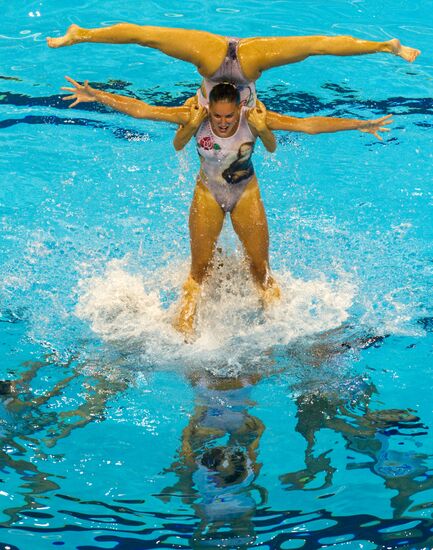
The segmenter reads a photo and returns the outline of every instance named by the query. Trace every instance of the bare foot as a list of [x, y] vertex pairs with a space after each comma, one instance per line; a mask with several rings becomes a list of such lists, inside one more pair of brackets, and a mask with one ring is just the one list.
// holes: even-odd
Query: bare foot
[[265, 289], [260, 289], [261, 299], [264, 308], [267, 309], [273, 306], [277, 302], [281, 299], [281, 292], [280, 288], [274, 279], [271, 284]]
[[196, 316], [201, 287], [192, 277], [189, 277], [184, 284], [180, 305], [180, 311], [173, 323], [173, 327], [179, 332], [184, 335], [187, 342], [191, 341], [194, 334]]
[[397, 39], [391, 39], [390, 42], [392, 49], [392, 53], [404, 59], [409, 62], [413, 62], [421, 52], [417, 49], [401, 45], [400, 41]]
[[61, 37], [56, 38], [48, 37], [46, 39], [48, 46], [52, 48], [56, 48], [73, 45], [80, 41], [79, 38], [79, 33], [80, 27], [74, 24], [72, 24], [68, 29], [65, 35]]

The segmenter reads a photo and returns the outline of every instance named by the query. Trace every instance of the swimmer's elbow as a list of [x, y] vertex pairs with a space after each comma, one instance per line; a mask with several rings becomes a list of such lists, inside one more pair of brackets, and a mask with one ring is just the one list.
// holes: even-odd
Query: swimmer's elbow
[[318, 128], [313, 124], [311, 124], [307, 122], [308, 123], [305, 123], [302, 129], [302, 132], [310, 135], [314, 135], [320, 133]]

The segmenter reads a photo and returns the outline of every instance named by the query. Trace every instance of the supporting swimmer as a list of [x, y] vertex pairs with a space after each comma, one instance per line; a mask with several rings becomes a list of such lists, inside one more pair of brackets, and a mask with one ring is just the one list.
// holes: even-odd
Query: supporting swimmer
[[[388, 131], [386, 126], [393, 121], [387, 116], [372, 120], [345, 119], [321, 117], [296, 118], [268, 112], [262, 102], [257, 102], [255, 107], [249, 110], [241, 106], [238, 90], [233, 85], [221, 84], [213, 88], [208, 111], [194, 100], [180, 107], [153, 106], [139, 100], [94, 89], [86, 82], [82, 85], [67, 76], [70, 86], [62, 89], [72, 94], [63, 98], [73, 107], [82, 102], [98, 102], [136, 118], [166, 121], [180, 125], [175, 140], [176, 149], [182, 148], [193, 135], [197, 142], [201, 165], [190, 210], [189, 224], [191, 249], [191, 267], [189, 276], [183, 288], [179, 314], [174, 323], [175, 328], [187, 336], [193, 334], [200, 294], [200, 289], [212, 266], [215, 248], [226, 214], [230, 214], [234, 229], [242, 244], [250, 265], [252, 275], [265, 306], [270, 305], [280, 296], [280, 289], [271, 274], [269, 263], [269, 236], [265, 211], [251, 160], [255, 141], [258, 136], [269, 151], [275, 151], [276, 141], [270, 129], [300, 132], [312, 134], [354, 130], [369, 133], [381, 139], [379, 133]], [[229, 94], [226, 98], [219, 91]]]

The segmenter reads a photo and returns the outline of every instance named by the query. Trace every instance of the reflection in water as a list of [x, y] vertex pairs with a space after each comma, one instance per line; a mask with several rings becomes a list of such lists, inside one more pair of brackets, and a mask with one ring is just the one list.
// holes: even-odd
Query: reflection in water
[[[401, 517], [409, 507], [415, 494], [433, 486], [433, 478], [429, 476], [426, 464], [427, 454], [397, 451], [390, 448], [396, 436], [414, 436], [425, 433], [425, 428], [413, 411], [408, 409], [372, 410], [369, 403], [378, 390], [367, 376], [342, 377], [335, 363], [348, 353], [353, 360], [353, 354], [367, 347], [381, 345], [383, 338], [356, 338], [350, 342], [341, 341], [342, 331], [332, 334], [325, 334], [309, 344], [297, 343], [287, 351], [290, 359], [283, 371], [302, 370], [301, 381], [289, 385], [297, 407], [297, 420], [296, 429], [306, 441], [305, 468], [299, 471], [286, 473], [279, 476], [280, 481], [287, 490], [321, 490], [332, 487], [334, 473], [340, 468], [351, 469], [366, 468], [384, 480], [385, 487], [397, 491], [390, 499], [395, 518]], [[243, 548], [253, 544], [257, 537], [257, 521], [267, 500], [267, 490], [259, 482], [260, 464], [257, 459], [260, 440], [265, 428], [263, 422], [249, 410], [255, 405], [250, 399], [251, 389], [261, 379], [257, 374], [238, 378], [220, 377], [203, 372], [192, 377], [192, 385], [195, 391], [194, 411], [183, 433], [178, 458], [165, 472], [177, 476], [177, 481], [157, 496], [166, 502], [176, 495], [191, 506], [199, 520], [190, 541], [193, 548], [211, 547]], [[316, 436], [324, 428], [344, 437], [346, 448], [356, 454], [342, 464], [333, 464], [331, 449], [316, 453]], [[362, 455], [369, 460], [359, 462]], [[333, 380], [327, 375], [334, 371]]]
[[165, 472], [173, 472], [179, 479], [174, 485], [165, 489], [159, 497], [166, 501], [178, 493], [184, 502], [192, 506], [199, 520], [191, 541], [193, 547], [215, 547], [242, 548], [256, 540], [253, 521], [257, 505], [264, 504], [267, 498], [266, 490], [255, 482], [261, 466], [257, 461], [258, 444], [265, 428], [261, 420], [248, 412], [253, 403], [250, 398], [251, 388], [258, 380], [259, 376], [252, 376], [236, 378], [215, 376], [208, 373], [193, 376], [192, 383], [195, 390], [195, 407], [193, 415], [183, 432], [179, 459]]
[[[44, 429], [52, 430], [52, 426], [56, 421], [56, 415], [51, 412], [42, 413], [41, 407], [48, 402], [51, 398], [59, 395], [64, 387], [71, 381], [74, 376], [68, 376], [56, 383], [52, 390], [38, 396], [32, 393], [30, 386], [37, 376], [40, 369], [51, 364], [49, 360], [45, 362], [29, 362], [24, 365], [24, 370], [20, 377], [14, 380], [0, 381], [0, 435], [1, 439], [0, 460], [2, 472], [16, 471], [22, 482], [24, 504], [16, 507], [5, 509], [4, 513], [10, 517], [10, 523], [19, 520], [19, 512], [26, 508], [39, 508], [35, 496], [59, 489], [59, 485], [51, 479], [52, 475], [41, 471], [31, 462], [23, 458], [27, 453], [27, 446], [34, 449], [39, 456], [47, 458], [39, 449], [39, 443], [36, 434]], [[4, 487], [9, 494], [8, 487]]]
[[[289, 472], [279, 477], [288, 490], [320, 490], [331, 486], [336, 467], [331, 464], [330, 449], [316, 455], [315, 448], [317, 434], [323, 429], [328, 429], [343, 436], [346, 448], [355, 451], [357, 458], [361, 455], [368, 457], [368, 462], [349, 462], [346, 467], [351, 470], [367, 468], [374, 474], [384, 479], [386, 487], [397, 492], [390, 500], [396, 518], [401, 517], [409, 508], [414, 494], [433, 487], [433, 477], [428, 474], [428, 467], [425, 462], [429, 457], [422, 453], [396, 451], [390, 448], [392, 439], [398, 436], [412, 436], [425, 435], [426, 428], [411, 409], [370, 410], [369, 405], [372, 396], [378, 392], [373, 383], [366, 376], [357, 376], [348, 380], [338, 381], [336, 386], [328, 378], [323, 380], [315, 379], [314, 384], [305, 380], [294, 389], [296, 394], [297, 420], [296, 430], [303, 436], [307, 444], [305, 452], [305, 468], [296, 472]], [[322, 343], [312, 345], [309, 365], [319, 366], [317, 359], [321, 357], [327, 360], [336, 354], [352, 348], [352, 344], [344, 344], [337, 347]], [[377, 339], [357, 340], [356, 345], [361, 348], [377, 345]]]
[[[155, 537], [145, 544], [140, 538], [137, 548], [155, 548], [172, 529], [192, 548], [244, 548], [258, 543], [259, 537], [279, 533], [284, 541], [294, 537], [301, 540], [307, 530], [309, 547], [319, 549], [321, 536], [345, 536], [352, 533], [367, 540], [382, 540], [382, 528], [400, 526], [374, 516], [356, 515], [357, 527], [347, 527], [346, 518], [325, 509], [317, 510], [312, 517], [303, 510], [302, 499], [291, 504], [292, 510], [279, 510], [271, 500], [271, 485], [260, 476], [259, 447], [265, 426], [255, 412], [252, 391], [265, 374], [246, 374], [242, 376], [223, 376], [195, 370], [190, 379], [194, 392], [194, 410], [182, 434], [177, 459], [164, 471], [171, 484], [157, 495], [163, 502], [178, 498], [194, 511], [193, 526], [181, 505], [171, 509], [162, 527], [147, 531], [148, 515], [155, 513], [155, 526], [164, 515], [140, 508], [128, 510], [124, 505], [113, 508], [111, 502], [87, 501], [59, 494], [64, 489], [62, 480], [41, 469], [41, 463], [54, 463], [63, 456], [50, 453], [59, 441], [69, 436], [73, 430], [105, 419], [108, 400], [129, 387], [125, 365], [89, 364], [79, 366], [72, 362], [60, 366], [50, 357], [44, 361], [24, 364], [21, 376], [12, 381], [0, 383], [2, 410], [0, 421], [2, 443], [0, 457], [2, 470], [8, 474], [8, 492], [16, 483], [18, 499], [5, 512], [10, 518], [3, 526], [18, 525], [51, 502], [51, 495], [96, 508], [84, 513], [74, 510], [69, 514], [79, 520], [83, 529], [93, 532], [95, 518], [106, 518], [107, 529], [119, 531], [112, 540], [121, 540], [123, 528], [133, 530], [143, 526], [142, 537]], [[395, 519], [409, 512], [423, 511], [422, 505], [413, 506], [415, 494], [433, 488], [427, 454], [401, 451], [401, 439], [424, 434], [425, 428], [413, 411], [406, 409], [373, 410], [370, 404], [378, 393], [373, 383], [367, 376], [342, 376], [338, 361], [348, 362], [353, 370], [353, 354], [370, 345], [380, 346], [380, 339], [354, 339], [348, 344], [347, 334], [334, 332], [307, 342], [296, 342], [278, 358], [274, 368], [283, 371], [281, 379], [287, 386], [287, 399], [293, 398], [296, 405], [296, 430], [306, 441], [305, 466], [299, 471], [275, 472], [275, 483], [287, 490], [312, 491], [327, 489], [328, 495], [318, 494], [323, 498], [332, 494], [334, 472], [344, 467], [355, 478], [359, 470], [374, 475], [388, 488]], [[343, 438], [349, 456], [339, 464], [329, 450], [318, 450], [319, 433], [329, 429]], [[327, 523], [319, 532], [307, 522], [322, 517]], [[117, 512], [107, 516], [96, 512], [100, 505]], [[431, 521], [422, 527], [430, 533]], [[286, 529], [290, 523], [297, 532]], [[43, 393], [37, 387], [49, 387]], [[116, 375], [117, 366], [123, 374]]]
[[[0, 467], [2, 472], [15, 472], [21, 481], [20, 487], [23, 504], [5, 509], [4, 513], [9, 516], [9, 525], [20, 520], [20, 512], [30, 509], [44, 508], [46, 504], [40, 504], [37, 497], [61, 488], [53, 479], [53, 475], [39, 470], [33, 462], [54, 461], [61, 456], [44, 452], [43, 448], [53, 448], [59, 440], [69, 436], [74, 429], [84, 427], [90, 422], [103, 418], [103, 413], [107, 400], [118, 392], [124, 390], [127, 385], [125, 381], [114, 381], [102, 376], [85, 377], [81, 381], [82, 369], [73, 366], [73, 359], [60, 366], [54, 357], [48, 357], [43, 361], [25, 362], [20, 376], [12, 380], [0, 380]], [[65, 391], [75, 381], [82, 382], [82, 404], [71, 410], [56, 411], [55, 399], [63, 396]], [[31, 387], [34, 383], [37, 387], [39, 372], [54, 366], [55, 371], [64, 370], [66, 375], [55, 383], [52, 388], [41, 393]], [[6, 479], [0, 481], [6, 484], [10, 481], [9, 474]], [[9, 495], [10, 487], [6, 485], [5, 495]], [[24, 460], [25, 455], [30, 459]], [[44, 380], [46, 386], [46, 376]]]

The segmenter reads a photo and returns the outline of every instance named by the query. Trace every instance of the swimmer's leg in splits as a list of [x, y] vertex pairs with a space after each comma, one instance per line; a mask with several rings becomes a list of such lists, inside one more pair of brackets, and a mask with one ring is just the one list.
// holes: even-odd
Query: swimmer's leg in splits
[[238, 55], [243, 73], [247, 79], [254, 81], [258, 79], [265, 70], [284, 65], [298, 62], [312, 56], [326, 55], [341, 56], [353, 56], [377, 53], [387, 53], [396, 55], [412, 63], [421, 52], [417, 49], [401, 45], [398, 38], [380, 42], [360, 39], [350, 36], [293, 36], [291, 37], [262, 37], [242, 39], [239, 44]]
[[56, 48], [85, 42], [119, 44], [135, 44], [159, 50], [171, 57], [191, 63], [196, 66], [200, 74], [204, 77], [209, 77], [215, 73], [223, 61], [227, 50], [228, 42], [225, 37], [204, 31], [193, 30], [165, 27], [143, 26], [127, 23], [121, 23], [108, 27], [89, 29], [81, 28], [74, 24], [70, 26], [64, 36], [57, 38], [48, 37], [47, 42], [50, 47]]
[[[110, 27], [87, 29], [72, 24], [64, 36], [57, 38], [47, 37], [48, 46], [55, 48], [85, 42], [120, 44], [136, 44], [157, 49], [172, 57], [189, 62], [195, 65], [202, 76], [211, 79], [222, 63], [228, 48], [228, 39], [223, 36], [203, 31], [184, 29], [136, 25], [128, 23], [120, 23]], [[289, 37], [261, 37], [240, 39], [238, 47], [238, 56], [241, 68], [246, 78], [252, 81], [256, 80], [264, 70], [301, 61], [311, 56], [324, 55], [346, 56], [372, 54], [382, 52], [396, 55], [410, 62], [414, 61], [421, 51], [417, 49], [401, 45], [398, 39], [383, 41], [372, 41], [346, 36], [293, 36]]]
[[185, 335], [189, 335], [193, 333], [198, 304], [201, 290], [201, 286], [209, 273], [214, 255], [215, 246], [223, 225], [225, 214], [223, 210], [203, 184], [199, 182], [196, 186], [190, 210], [189, 222], [191, 253], [191, 265], [190, 274], [183, 286], [178, 315], [173, 324], [174, 328]]
[[248, 184], [235, 207], [231, 213], [231, 218], [233, 227], [239, 238], [243, 246], [249, 261], [251, 273], [254, 281], [259, 291], [264, 307], [268, 307], [280, 298], [280, 288], [271, 274], [269, 264], [269, 237], [267, 220], [265, 210], [260, 195], [259, 188], [255, 176], [252, 181]]

